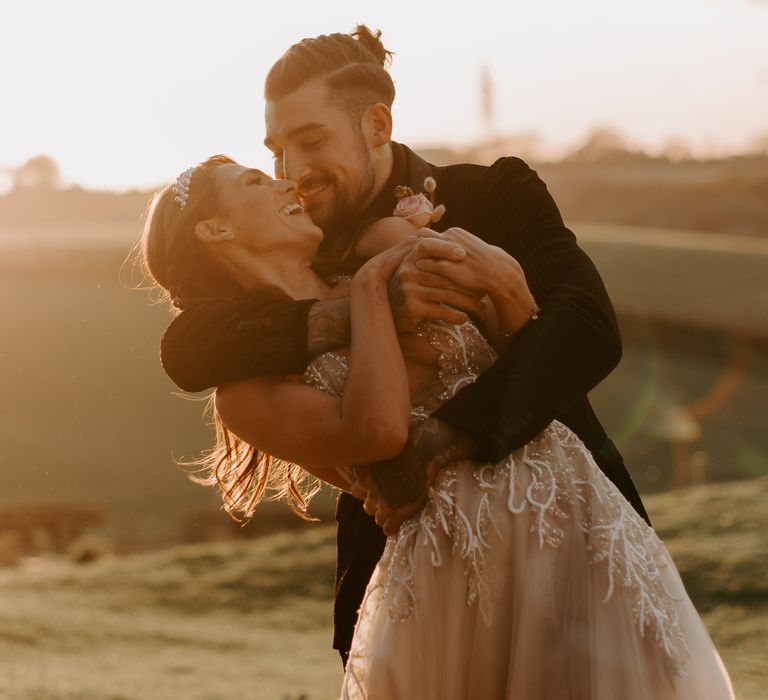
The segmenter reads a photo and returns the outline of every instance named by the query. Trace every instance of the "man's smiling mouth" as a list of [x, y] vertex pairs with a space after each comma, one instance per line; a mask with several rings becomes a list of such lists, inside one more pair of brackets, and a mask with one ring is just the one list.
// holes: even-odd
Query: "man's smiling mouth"
[[304, 189], [300, 191], [299, 195], [302, 200], [306, 200], [310, 199], [318, 194], [327, 188], [331, 183], [327, 181], [322, 183], [317, 184], [310, 188]]

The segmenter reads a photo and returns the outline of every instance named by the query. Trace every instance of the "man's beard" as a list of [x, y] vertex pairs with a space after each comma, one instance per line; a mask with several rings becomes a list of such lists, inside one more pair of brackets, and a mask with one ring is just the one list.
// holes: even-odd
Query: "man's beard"
[[[374, 192], [375, 184], [375, 169], [372, 157], [368, 150], [363, 132], [359, 124], [353, 120], [354, 135], [357, 159], [361, 166], [361, 172], [357, 186], [353, 192], [348, 192], [331, 203], [331, 210], [326, 220], [322, 221], [315, 221], [323, 230], [326, 239], [334, 239], [347, 236], [350, 229], [356, 229], [359, 224], [364, 209], [371, 200]], [[335, 188], [336, 178], [332, 177], [333, 192], [338, 196], [339, 192]]]
[[[363, 170], [358, 186], [354, 192], [347, 192], [333, 202], [332, 209], [328, 218], [320, 224], [325, 236], [331, 239], [348, 236], [350, 229], [356, 229], [360, 222], [365, 208], [371, 200], [375, 184], [375, 170], [372, 161], [366, 152], [364, 155]], [[334, 194], [338, 195], [338, 191], [334, 189]]]

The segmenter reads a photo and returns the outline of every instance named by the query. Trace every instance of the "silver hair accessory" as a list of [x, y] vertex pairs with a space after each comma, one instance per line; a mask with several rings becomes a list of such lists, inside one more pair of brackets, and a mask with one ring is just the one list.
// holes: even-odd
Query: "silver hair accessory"
[[184, 209], [187, 203], [191, 178], [197, 166], [192, 166], [178, 176], [172, 188], [172, 189], [175, 194], [174, 201], [179, 204], [180, 209]]

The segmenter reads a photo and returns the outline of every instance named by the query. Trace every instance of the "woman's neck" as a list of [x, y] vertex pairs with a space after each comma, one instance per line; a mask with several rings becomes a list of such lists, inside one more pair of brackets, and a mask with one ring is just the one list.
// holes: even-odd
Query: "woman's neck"
[[298, 260], [283, 256], [276, 258], [260, 258], [256, 260], [252, 259], [238, 266], [237, 277], [241, 285], [248, 289], [254, 289], [265, 286], [274, 286], [282, 290], [293, 299], [326, 299], [334, 289], [312, 270], [312, 260]]

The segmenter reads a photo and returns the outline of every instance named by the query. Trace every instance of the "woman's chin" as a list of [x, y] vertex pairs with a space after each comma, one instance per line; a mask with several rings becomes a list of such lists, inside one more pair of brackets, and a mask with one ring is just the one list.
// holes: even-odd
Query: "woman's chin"
[[306, 215], [301, 216], [306, 219], [306, 228], [307, 234], [318, 241], [322, 240], [324, 235], [322, 229], [318, 226]]

